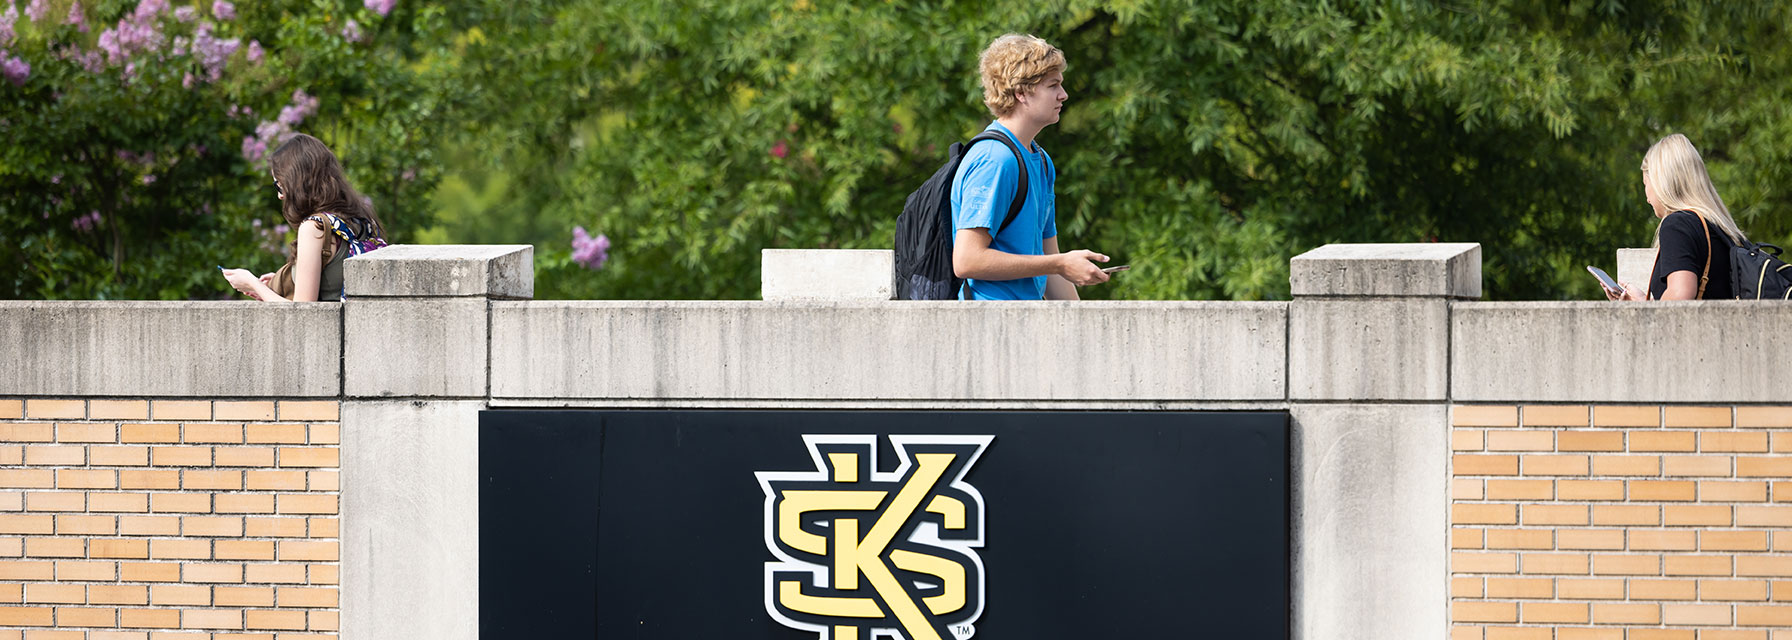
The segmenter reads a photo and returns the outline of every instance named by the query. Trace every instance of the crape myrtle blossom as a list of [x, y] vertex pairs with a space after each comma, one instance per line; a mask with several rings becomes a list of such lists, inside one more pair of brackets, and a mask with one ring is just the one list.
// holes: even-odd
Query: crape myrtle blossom
[[[243, 139], [241, 151], [246, 160], [253, 162], [260, 161], [269, 149], [283, 142], [294, 134], [294, 129], [307, 118], [316, 113], [320, 105], [320, 100], [307, 94], [302, 90], [295, 90], [290, 104], [282, 109], [276, 120], [261, 122], [256, 128], [255, 134]], [[246, 109], [242, 112], [248, 114]]]
[[2, 75], [16, 87], [22, 87], [30, 75], [31, 68], [28, 62], [21, 58], [15, 56], [0, 60], [0, 75]]
[[82, 10], [80, 2], [78, 1], [71, 3], [69, 11], [65, 19], [64, 24], [76, 26], [80, 32], [85, 33], [89, 30], [85, 20], [85, 16]]
[[31, 0], [25, 12], [26, 16], [33, 22], [41, 22], [48, 13], [49, 7], [46, 0]]
[[246, 50], [246, 59], [252, 64], [259, 64], [266, 53], [257, 40], [251, 40]]
[[197, 10], [191, 6], [182, 6], [174, 9], [174, 16], [179, 22], [186, 23], [191, 23], [197, 19]]
[[212, 13], [215, 18], [225, 21], [232, 21], [235, 17], [235, 10], [234, 5], [226, 0], [215, 0], [212, 6]]
[[368, 9], [383, 17], [387, 16], [395, 5], [397, 0], [364, 0], [364, 6]]
[[206, 76], [212, 83], [221, 80], [223, 70], [229, 56], [240, 47], [240, 39], [221, 39], [214, 37], [209, 24], [202, 24], [196, 29], [191, 46], [191, 52], [205, 71]]
[[603, 233], [592, 238], [582, 226], [575, 226], [573, 230], [572, 251], [571, 259], [589, 269], [597, 270], [602, 268], [607, 260], [607, 251], [610, 246], [610, 241]]
[[[108, 64], [116, 65], [138, 52], [158, 49], [163, 46], [165, 39], [155, 22], [155, 18], [168, 8], [166, 0], [143, 0], [131, 16], [120, 20], [115, 27], [101, 33], [97, 45], [100, 50], [106, 53]], [[134, 72], [134, 67], [127, 67], [127, 76]]]

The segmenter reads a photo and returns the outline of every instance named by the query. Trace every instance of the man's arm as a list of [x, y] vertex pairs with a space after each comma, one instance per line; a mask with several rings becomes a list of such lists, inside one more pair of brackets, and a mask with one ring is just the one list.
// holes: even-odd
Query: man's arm
[[1034, 256], [1011, 254], [990, 248], [992, 238], [987, 228], [959, 229], [956, 233], [953, 254], [953, 268], [958, 277], [985, 280], [1009, 280], [1046, 275], [1059, 275], [1072, 284], [1085, 285], [1105, 282], [1109, 277], [1093, 263], [1109, 261], [1107, 256], [1086, 250], [1079, 250], [1068, 253], [1056, 253], [1056, 238], [1048, 240], [1047, 255]]
[[[1047, 300], [1081, 300], [1076, 287], [1061, 275], [1049, 274], [1047, 277], [1044, 295]], [[1060, 254], [1056, 236], [1043, 240], [1043, 254], [1049, 256]], [[1109, 275], [1103, 272], [1104, 277]]]

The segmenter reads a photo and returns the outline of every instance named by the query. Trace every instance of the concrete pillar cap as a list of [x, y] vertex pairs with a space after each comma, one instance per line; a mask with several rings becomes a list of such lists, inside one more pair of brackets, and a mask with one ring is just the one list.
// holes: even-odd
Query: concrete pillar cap
[[533, 297], [533, 247], [529, 245], [392, 245], [344, 261], [345, 288], [349, 297], [475, 297], [528, 299]]
[[1481, 246], [1477, 243], [1411, 243], [1407, 244], [1329, 244], [1294, 257], [1291, 261], [1291, 288], [1294, 296], [1425, 297], [1477, 298], [1481, 296]]

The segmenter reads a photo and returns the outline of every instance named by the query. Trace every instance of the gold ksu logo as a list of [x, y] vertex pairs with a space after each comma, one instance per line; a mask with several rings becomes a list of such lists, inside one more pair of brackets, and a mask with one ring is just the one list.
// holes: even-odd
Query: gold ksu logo
[[765, 543], [779, 560], [765, 564], [765, 603], [768, 614], [788, 627], [818, 632], [820, 640], [870, 640], [881, 637], [909, 640], [966, 640], [972, 636], [984, 602], [984, 571], [978, 551], [984, 541], [984, 505], [980, 493], [963, 478], [993, 439], [993, 435], [893, 435], [889, 437], [900, 463], [893, 472], [878, 472], [876, 435], [804, 435], [815, 471], [763, 471], [755, 473], [765, 495]]

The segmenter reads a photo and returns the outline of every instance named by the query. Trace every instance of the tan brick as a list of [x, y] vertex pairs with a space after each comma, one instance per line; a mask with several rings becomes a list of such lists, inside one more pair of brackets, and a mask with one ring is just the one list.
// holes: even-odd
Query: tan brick
[[72, 512], [85, 510], [87, 493], [72, 492], [30, 492], [25, 495], [25, 505], [27, 510], [38, 512]]
[[[1552, 640], [1554, 638], [1551, 627], [1542, 627], [1459, 626], [1453, 627], [1451, 640]], [[1486, 633], [1484, 639], [1482, 633], [1483, 629]]]
[[0, 469], [0, 487], [11, 488], [41, 488], [45, 489], [54, 488], [54, 471], [47, 469]]
[[1736, 476], [1741, 477], [1770, 477], [1779, 478], [1792, 477], [1792, 457], [1786, 456], [1756, 457], [1746, 456], [1740, 456], [1736, 459]]
[[11, 626], [51, 626], [53, 622], [53, 609], [46, 607], [0, 607], [0, 625]]
[[1663, 524], [1670, 526], [1730, 526], [1732, 522], [1732, 508], [1728, 506], [1712, 505], [1665, 505], [1663, 509]]
[[1567, 452], [1620, 452], [1624, 450], [1625, 431], [1562, 431], [1557, 436], [1557, 450]]
[[339, 560], [339, 546], [337, 542], [311, 541], [280, 541], [278, 545], [278, 555], [280, 561], [324, 561], [333, 562]]
[[0, 533], [9, 534], [54, 534], [54, 525], [53, 516], [45, 515], [0, 515]]
[[131, 423], [120, 425], [119, 430], [119, 441], [128, 444], [144, 444], [175, 443], [179, 442], [180, 425], [172, 423]]
[[1661, 456], [1594, 456], [1591, 461], [1592, 465], [1592, 474], [1602, 476], [1655, 476], [1661, 473]]
[[338, 423], [312, 423], [309, 428], [310, 445], [340, 445], [340, 428]]
[[180, 565], [182, 581], [190, 583], [242, 583], [244, 579], [244, 564], [189, 563]]
[[54, 428], [52, 424], [47, 423], [27, 424], [0, 424], [0, 442], [54, 442]]
[[[63, 560], [54, 562], [55, 580], [62, 581], [112, 581], [120, 579], [119, 566], [117, 562], [101, 561], [81, 561]], [[125, 580], [134, 581], [132, 577], [124, 577]]]
[[1735, 507], [1736, 526], [1792, 527], [1792, 506], [1768, 506], [1742, 505]]
[[1537, 455], [1527, 455], [1522, 457], [1521, 464], [1524, 476], [1558, 476], [1571, 475], [1582, 476], [1587, 475], [1589, 467], [1587, 456]]
[[1555, 589], [1553, 594], [1539, 597], [1556, 597], [1569, 600], [1606, 600], [1623, 599], [1625, 595], [1625, 582], [1620, 579], [1558, 579], [1553, 581]]
[[24, 492], [16, 491], [0, 491], [0, 512], [15, 512], [24, 510]]
[[199, 609], [189, 609], [180, 611], [180, 627], [184, 629], [242, 629], [244, 622], [244, 612], [237, 610]]
[[1701, 531], [1699, 535], [1700, 550], [1707, 551], [1769, 551], [1769, 539], [1768, 532], [1762, 531]]
[[1792, 581], [1782, 581], [1776, 580], [1771, 582], [1770, 592], [1772, 600], [1777, 602], [1792, 601]]
[[0, 420], [13, 419], [19, 419], [23, 417], [23, 401], [16, 399], [10, 400], [0, 399]]
[[1457, 426], [1500, 427], [1517, 427], [1517, 407], [1502, 405], [1457, 405], [1452, 408], [1452, 425]]
[[98, 420], [147, 420], [149, 416], [149, 403], [145, 400], [90, 400], [88, 407], [88, 418]]
[[149, 555], [149, 541], [141, 539], [94, 539], [89, 541], [89, 557], [97, 559], [147, 559]]
[[1769, 582], [1758, 580], [1699, 580], [1699, 598], [1706, 601], [1750, 601], [1763, 602], [1768, 600], [1769, 592]]
[[1732, 475], [1732, 458], [1725, 456], [1665, 456], [1663, 464], [1664, 475], [1671, 476], [1692, 476], [1725, 477]]
[[1768, 631], [1763, 629], [1750, 630], [1744, 629], [1700, 629], [1698, 636], [1701, 640], [1769, 640]]
[[1700, 451], [1706, 453], [1767, 453], [1769, 449], [1769, 434], [1764, 432], [1746, 432], [1710, 431], [1699, 434]]
[[1458, 476], [1505, 475], [1518, 475], [1518, 456], [1506, 455], [1456, 455], [1452, 457], [1453, 473]]
[[1625, 489], [1623, 481], [1607, 480], [1561, 480], [1556, 482], [1557, 500], [1579, 500], [1598, 501], [1623, 500], [1625, 493]]
[[1597, 427], [1659, 427], [1662, 423], [1662, 412], [1659, 406], [1623, 406], [1607, 405], [1592, 407], [1593, 425]]
[[220, 494], [215, 497], [215, 512], [220, 513], [273, 513], [275, 508], [275, 499], [273, 495], [265, 494]]
[[1573, 525], [1588, 525], [1588, 507], [1584, 505], [1562, 505], [1528, 504], [1523, 506], [1522, 514], [1524, 526]]
[[24, 447], [19, 445], [0, 445], [0, 465], [24, 465], [23, 451]]
[[279, 421], [335, 421], [339, 420], [338, 402], [333, 401], [280, 401], [279, 406]]
[[55, 471], [57, 487], [63, 489], [118, 489], [117, 471], [107, 470], [59, 469]]
[[310, 537], [315, 538], [334, 538], [338, 537], [339, 519], [334, 517], [314, 517], [309, 519], [310, 527]]
[[1456, 429], [1451, 432], [1452, 451], [1477, 452], [1485, 449], [1485, 441], [1484, 432], [1480, 430], [1466, 429]]
[[1592, 624], [1658, 624], [1660, 619], [1660, 605], [1639, 603], [1600, 603], [1592, 605]]
[[305, 566], [290, 564], [247, 564], [246, 569], [246, 582], [260, 584], [304, 584], [306, 580]]
[[126, 628], [157, 628], [161, 629], [178, 628], [180, 611], [175, 609], [137, 609], [127, 608], [120, 611], [120, 626]]
[[245, 527], [245, 535], [252, 537], [306, 537], [306, 521], [299, 518], [252, 518], [246, 518]]
[[115, 627], [117, 622], [118, 609], [106, 608], [68, 607], [59, 607], [55, 610], [57, 627]]
[[218, 401], [213, 404], [214, 419], [221, 420], [260, 421], [271, 421], [275, 419], [276, 412], [274, 401]]
[[160, 560], [203, 560], [212, 558], [211, 540], [179, 539], [156, 539], [150, 541], [150, 554], [152, 558]]
[[1763, 502], [1767, 500], [1768, 490], [1768, 483], [1756, 481], [1731, 482], [1727, 481], [1699, 481], [1698, 486], [1699, 500], [1709, 502]]
[[1731, 407], [1689, 407], [1669, 406], [1664, 408], [1664, 423], [1666, 427], [1727, 428], [1733, 426]]
[[1792, 427], [1792, 407], [1786, 406], [1777, 407], [1737, 407], [1735, 418], [1737, 427], [1758, 427], [1781, 428]]
[[217, 449], [216, 466], [241, 467], [272, 467], [275, 463], [275, 456], [274, 449], [263, 447], [226, 447]]
[[1597, 575], [1654, 576], [1661, 574], [1662, 557], [1657, 555], [1632, 555], [1598, 554], [1591, 558], [1592, 572]]
[[270, 561], [275, 559], [274, 542], [257, 540], [221, 540], [216, 543], [216, 558], [222, 560], [259, 560]]
[[179, 582], [181, 565], [174, 563], [135, 563], [125, 562], [120, 566], [120, 579], [129, 582]]
[[244, 432], [243, 425], [239, 423], [187, 423], [182, 425], [182, 434], [183, 442], [190, 443], [217, 444], [242, 444], [244, 440]]
[[1772, 626], [1781, 627], [1792, 626], [1792, 606], [1755, 606], [1746, 605], [1736, 607], [1736, 624], [1743, 626]]
[[297, 630], [304, 630], [307, 626], [305, 611], [299, 610], [290, 611], [278, 610], [249, 610], [245, 612], [247, 629]]
[[55, 429], [57, 441], [62, 443], [85, 444], [104, 444], [117, 442], [117, 429], [114, 424], [106, 423], [102, 424], [86, 423], [57, 423]]
[[1582, 405], [1574, 406], [1530, 405], [1521, 407], [1521, 424], [1527, 427], [1544, 426], [1584, 427], [1589, 425], [1589, 407]]
[[25, 538], [24, 544], [25, 555], [31, 557], [62, 558], [82, 558], [86, 556], [85, 540], [78, 538], [44, 537]]
[[25, 404], [25, 416], [32, 419], [73, 419], [77, 420], [86, 418], [86, 404], [84, 400], [68, 400], [26, 399]]
[[1777, 503], [1784, 502], [1792, 502], [1792, 482], [1784, 482], [1776, 481], [1771, 484], [1772, 501]]
[[273, 607], [275, 602], [275, 592], [273, 588], [267, 587], [215, 587], [214, 592], [215, 605], [222, 607]]
[[1651, 505], [1594, 505], [1592, 509], [1592, 523], [1596, 525], [1607, 526], [1627, 525], [1631, 526], [1646, 525], [1661, 525], [1661, 508]]
[[[278, 513], [283, 514], [337, 514], [337, 495], [327, 494], [279, 494], [278, 499]], [[1515, 509], [1510, 505], [1479, 505], [1483, 506], [1503, 506], [1507, 507], [1506, 511], [1512, 512], [1511, 521], [1507, 524], [1516, 524]]]
[[1689, 601], [1697, 598], [1697, 582], [1689, 579], [1669, 580], [1654, 580], [1632, 579], [1629, 584], [1630, 596], [1631, 600], [1680, 600]]
[[1484, 541], [1483, 530], [1479, 529], [1459, 528], [1451, 528], [1451, 549], [1480, 549], [1484, 547]]
[[307, 425], [299, 424], [283, 423], [285, 424], [253, 424], [247, 425], [247, 442], [253, 444], [307, 444]]
[[152, 419], [160, 421], [177, 420], [212, 420], [211, 402], [207, 401], [190, 401], [158, 400], [152, 402], [151, 411]]
[[1451, 610], [1452, 620], [1456, 622], [1517, 622], [1517, 603], [1491, 602], [1458, 601], [1451, 603]]
[[1663, 608], [1662, 623], [1670, 625], [1727, 625], [1732, 623], [1732, 607], [1727, 605], [1681, 604], [1665, 604]]
[[187, 469], [181, 472], [182, 482], [182, 488], [189, 490], [226, 491], [237, 491], [243, 489], [243, 472], [235, 470]]
[[1480, 598], [1484, 596], [1483, 579], [1476, 577], [1452, 577], [1451, 582], [1451, 590], [1450, 594], [1452, 598]]
[[1520, 571], [1527, 575], [1585, 575], [1588, 571], [1588, 555], [1581, 554], [1526, 553], [1520, 557]]
[[151, 452], [151, 463], [156, 466], [209, 466], [213, 464], [213, 449], [208, 447], [173, 446], [175, 447], [154, 447]]
[[1554, 496], [1554, 482], [1550, 480], [1517, 480], [1497, 479], [1487, 481], [1486, 490], [1488, 499], [1495, 500], [1551, 500]]
[[24, 602], [31, 604], [86, 604], [86, 586], [77, 584], [39, 583], [25, 584], [24, 595]]
[[208, 513], [212, 511], [211, 494], [181, 492], [183, 493], [150, 493], [150, 505], [151, 511], [159, 513]]
[[158, 606], [211, 606], [211, 588], [204, 586], [176, 585], [153, 585], [149, 587], [151, 601]]
[[182, 534], [188, 536], [211, 536], [239, 537], [243, 535], [244, 529], [243, 519], [238, 517], [182, 517]]
[[311, 584], [335, 585], [340, 583], [339, 575], [340, 571], [339, 565], [327, 564], [314, 564], [309, 566]]
[[333, 468], [339, 466], [339, 449], [335, 447], [281, 447], [279, 451], [279, 463], [280, 467]]
[[1628, 444], [1630, 452], [1681, 452], [1688, 453], [1697, 451], [1697, 434], [1689, 431], [1634, 431], [1628, 433]]
[[1625, 542], [1624, 531], [1613, 529], [1564, 529], [1556, 532], [1557, 542], [1557, 548], [1564, 550], [1623, 550]]
[[1490, 451], [1528, 451], [1543, 452], [1552, 451], [1555, 446], [1555, 433], [1548, 430], [1495, 430], [1486, 432], [1486, 448]]
[[178, 517], [153, 516], [121, 516], [120, 521], [120, 535], [135, 536], [170, 536], [179, 535], [179, 521]]
[[116, 517], [112, 516], [70, 515], [55, 515], [56, 525], [56, 534], [61, 535], [108, 536], [117, 534]]
[[1652, 502], [1667, 501], [1693, 501], [1696, 497], [1696, 483], [1691, 481], [1659, 481], [1633, 480], [1629, 483], [1629, 500], [1634, 501]]
[[[339, 631], [339, 610], [308, 610], [307, 615], [312, 631]], [[284, 638], [281, 640], [301, 640], [297, 638]], [[318, 637], [311, 640], [323, 640]], [[281, 634], [285, 636], [289, 634]]]
[[1457, 524], [1517, 524], [1517, 506], [1509, 504], [1473, 504], [1464, 503], [1451, 505], [1452, 523]]
[[1740, 576], [1763, 577], [1792, 577], [1792, 556], [1767, 556], [1741, 555], [1735, 557], [1736, 575]]
[[1630, 549], [1634, 551], [1696, 551], [1698, 532], [1691, 530], [1634, 529], [1628, 532]]
[[1486, 593], [1488, 598], [1507, 599], [1554, 599], [1555, 581], [1549, 578], [1489, 578], [1486, 582]]
[[269, 470], [249, 470], [245, 472], [246, 488], [253, 490], [296, 490], [301, 491], [307, 489], [305, 471]]
[[1728, 556], [1701, 556], [1669, 555], [1664, 558], [1664, 574], [1671, 576], [1727, 576], [1732, 575], [1732, 558]]
[[337, 491], [340, 489], [338, 472], [334, 471], [308, 471], [307, 475], [310, 490], [315, 491]]
[[82, 446], [59, 446], [44, 445], [24, 447], [25, 464], [47, 466], [82, 466], [86, 464], [86, 449]]
[[1486, 542], [1488, 549], [1495, 549], [1549, 550], [1554, 548], [1554, 533], [1550, 530], [1528, 529], [1494, 529], [1487, 531]]
[[154, 469], [128, 469], [119, 471], [120, 477], [120, 487], [124, 489], [166, 489], [171, 490], [180, 488], [180, 472], [176, 470]]
[[37, 561], [0, 561], [0, 580], [49, 580], [54, 579], [53, 565], [49, 562]]
[[149, 462], [149, 451], [147, 447], [135, 446], [95, 446], [89, 448], [89, 464], [96, 466], [147, 466]]
[[338, 595], [338, 590], [334, 588], [282, 587], [278, 589], [278, 606], [283, 608], [288, 607], [327, 607], [331, 608], [339, 606]]
[[1583, 624], [1588, 621], [1588, 605], [1584, 603], [1537, 602], [1521, 604], [1521, 621], [1528, 624], [1537, 623], [1578, 623]]

